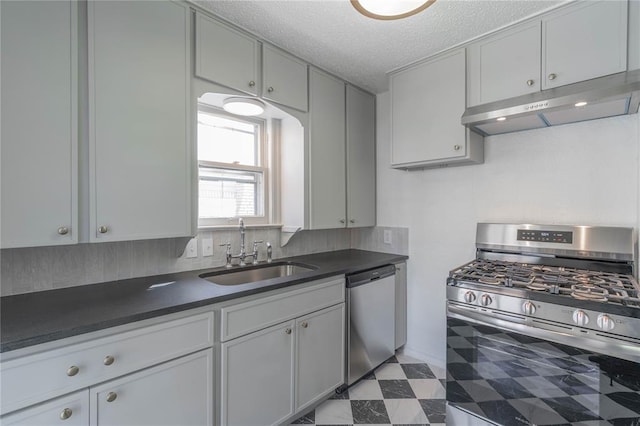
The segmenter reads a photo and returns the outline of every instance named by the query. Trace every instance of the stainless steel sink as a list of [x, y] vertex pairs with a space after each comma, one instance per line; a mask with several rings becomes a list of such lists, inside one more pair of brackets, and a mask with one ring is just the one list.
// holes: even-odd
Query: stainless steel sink
[[218, 285], [237, 285], [257, 282], [275, 278], [286, 277], [300, 274], [318, 269], [314, 266], [305, 264], [288, 262], [278, 262], [276, 263], [248, 267], [240, 269], [202, 274], [200, 277]]

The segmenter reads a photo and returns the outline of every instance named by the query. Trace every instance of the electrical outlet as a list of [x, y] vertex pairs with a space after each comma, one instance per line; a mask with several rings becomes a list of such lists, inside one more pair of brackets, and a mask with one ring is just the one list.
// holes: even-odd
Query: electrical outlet
[[392, 234], [391, 230], [384, 230], [383, 233], [383, 240], [384, 244], [392, 244]]
[[198, 255], [197, 242], [197, 238], [192, 238], [187, 244], [186, 248], [185, 249], [185, 257], [188, 258], [196, 258]]
[[202, 238], [202, 256], [205, 257], [209, 256], [213, 256], [213, 240], [212, 236], [209, 236]]

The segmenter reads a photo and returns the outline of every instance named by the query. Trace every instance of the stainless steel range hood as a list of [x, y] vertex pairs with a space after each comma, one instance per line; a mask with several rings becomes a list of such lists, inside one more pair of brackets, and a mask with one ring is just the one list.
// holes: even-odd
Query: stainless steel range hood
[[543, 91], [509, 99], [466, 108], [461, 120], [462, 124], [481, 134], [492, 135], [513, 132], [620, 115], [638, 113], [640, 101], [640, 70], [634, 70]]

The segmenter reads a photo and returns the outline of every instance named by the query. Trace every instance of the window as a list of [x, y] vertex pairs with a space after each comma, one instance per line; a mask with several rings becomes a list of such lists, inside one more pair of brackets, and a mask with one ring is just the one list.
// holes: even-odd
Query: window
[[242, 217], [249, 223], [269, 223], [269, 205], [268, 200], [269, 166], [265, 127], [265, 121], [260, 119], [231, 116], [220, 110], [200, 104], [198, 110], [197, 138], [199, 171], [199, 226], [225, 225], [230, 223], [230, 219]]

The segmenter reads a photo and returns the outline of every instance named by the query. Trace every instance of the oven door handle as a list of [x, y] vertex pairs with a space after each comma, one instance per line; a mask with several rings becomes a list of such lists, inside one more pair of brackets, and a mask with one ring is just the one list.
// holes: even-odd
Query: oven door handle
[[591, 339], [589, 332], [584, 332], [570, 327], [553, 324], [543, 320], [491, 311], [490, 316], [485, 312], [480, 312], [478, 308], [465, 306], [449, 301], [447, 305], [447, 316], [453, 318], [464, 320], [480, 325], [497, 328], [502, 330], [514, 332], [528, 336], [565, 345], [573, 345], [588, 350], [634, 362], [640, 363], [640, 346], [636, 343], [610, 339], [603, 341]]

